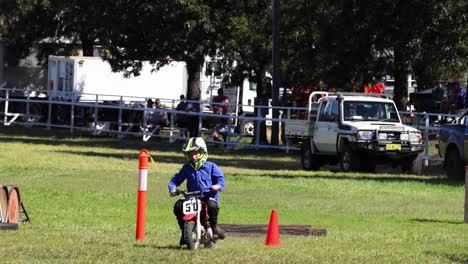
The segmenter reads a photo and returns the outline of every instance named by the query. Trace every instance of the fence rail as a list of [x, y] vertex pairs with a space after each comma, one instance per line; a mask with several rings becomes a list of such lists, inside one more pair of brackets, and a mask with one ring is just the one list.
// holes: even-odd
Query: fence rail
[[[175, 109], [180, 100], [159, 100], [167, 107], [163, 109], [147, 107], [146, 102], [149, 98], [100, 95], [95, 95], [95, 100], [83, 102], [77, 100], [63, 101], [57, 100], [53, 93], [45, 90], [40, 95], [27, 90], [0, 89], [0, 118], [0, 123], [6, 126], [16, 124], [31, 127], [61, 128], [68, 129], [72, 132], [76, 130], [99, 134], [104, 133], [115, 134], [119, 139], [128, 136], [138, 136], [147, 141], [154, 137], [167, 139], [172, 143], [178, 140], [187, 140], [186, 134], [189, 128], [177, 126], [176, 121], [177, 117], [183, 116], [195, 122], [197, 135], [203, 136], [207, 142], [214, 144], [222, 144], [229, 148], [238, 147], [276, 149], [283, 150], [287, 153], [292, 150], [300, 150], [299, 146], [291, 141], [284, 139], [280, 145], [274, 145], [266, 144], [260, 140], [260, 133], [255, 133], [250, 143], [246, 143], [245, 136], [241, 131], [236, 131], [235, 127], [242, 121], [254, 122], [256, 129], [265, 124], [270, 125], [274, 122], [281, 123], [292, 118], [294, 112], [309, 111], [307, 107], [287, 107], [255, 106], [254, 116], [239, 115], [233, 110], [243, 107], [252, 108], [252, 106], [229, 104], [230, 114], [222, 115], [207, 111], [210, 107], [209, 102], [189, 101], [184, 102], [200, 105], [194, 113]], [[430, 120], [457, 117], [449, 114], [408, 112], [402, 111], [400, 115], [411, 118], [402, 118], [406, 123], [423, 131], [425, 144], [424, 157], [426, 166], [432, 161], [440, 161], [441, 157], [431, 157], [429, 140], [431, 134], [436, 132], [440, 129]], [[214, 140], [213, 133], [221, 128], [217, 126], [205, 126], [205, 120], [225, 119], [224, 136], [224, 141]], [[169, 124], [163, 127], [150, 124], [149, 116], [166, 111], [169, 118]], [[271, 118], [268, 114], [274, 110], [280, 110], [282, 118]], [[112, 119], [101, 118], [107, 113], [111, 113]], [[86, 111], [91, 114], [92, 120], [84, 114]], [[112, 101], [103, 101], [102, 98], [112, 98]]]
[[[196, 127], [196, 134], [204, 137], [207, 142], [215, 144], [220, 144], [230, 147], [244, 147], [278, 149], [287, 151], [300, 149], [286, 141], [281, 145], [275, 145], [265, 144], [260, 141], [259, 133], [247, 143], [242, 139], [247, 136], [234, 129], [242, 120], [254, 122], [258, 128], [264, 123], [281, 122], [280, 118], [275, 119], [261, 116], [273, 108], [269, 106], [255, 106], [255, 116], [235, 115], [234, 110], [243, 107], [253, 108], [253, 106], [229, 104], [230, 114], [222, 115], [209, 111], [210, 103], [197, 101], [185, 101], [199, 106], [194, 113], [175, 109], [180, 100], [159, 99], [167, 107], [163, 109], [147, 107], [146, 102], [149, 98], [112, 96], [112, 101], [104, 101], [100, 98], [110, 99], [110, 95], [95, 95], [95, 100], [83, 102], [77, 100], [63, 101], [57, 100], [54, 93], [46, 90], [42, 91], [43, 95], [39, 96], [27, 90], [0, 89], [0, 118], [0, 123], [6, 126], [14, 124], [30, 127], [38, 127], [70, 129], [70, 133], [76, 130], [98, 134], [103, 133], [116, 134], [119, 139], [128, 136], [141, 136], [144, 141], [148, 141], [151, 137], [155, 137], [168, 139], [171, 143], [180, 140], [187, 140], [185, 133], [189, 128], [177, 126], [175, 122], [177, 116], [184, 116], [193, 120], [198, 120]], [[213, 132], [220, 127], [207, 126], [203, 124], [216, 119], [224, 119], [227, 125], [223, 127], [224, 131], [225, 141], [219, 141], [213, 140]], [[166, 126], [152, 126], [148, 117], [162, 112], [167, 113], [170, 123]], [[80, 116], [80, 111], [92, 112], [92, 120], [78, 120]], [[109, 119], [101, 118], [102, 115], [109, 111], [113, 113], [113, 118]]]

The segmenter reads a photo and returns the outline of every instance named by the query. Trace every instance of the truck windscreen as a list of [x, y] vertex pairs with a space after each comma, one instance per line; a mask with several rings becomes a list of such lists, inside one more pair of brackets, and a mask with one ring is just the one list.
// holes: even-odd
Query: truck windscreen
[[397, 111], [393, 103], [385, 102], [377, 102], [355, 101], [343, 101], [344, 113], [344, 121], [375, 121], [396, 122], [400, 122]]

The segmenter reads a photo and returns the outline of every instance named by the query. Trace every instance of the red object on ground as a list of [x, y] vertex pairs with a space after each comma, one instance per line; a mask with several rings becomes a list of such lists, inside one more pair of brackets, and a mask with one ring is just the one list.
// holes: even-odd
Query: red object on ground
[[280, 246], [280, 235], [279, 228], [277, 211], [276, 210], [272, 210], [270, 218], [266, 240], [265, 245], [268, 246]]
[[149, 155], [147, 149], [141, 149], [139, 156], [139, 170], [138, 187], [137, 208], [136, 231], [136, 240], [140, 241], [144, 240], [145, 233], [146, 211], [146, 203], [147, 199], [146, 197], [147, 187], [148, 161]]

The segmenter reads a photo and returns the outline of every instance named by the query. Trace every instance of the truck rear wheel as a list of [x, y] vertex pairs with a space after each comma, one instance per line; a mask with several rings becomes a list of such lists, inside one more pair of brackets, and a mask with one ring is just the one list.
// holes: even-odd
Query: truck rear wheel
[[356, 153], [352, 151], [351, 147], [347, 144], [346, 144], [342, 146], [341, 159], [341, 168], [344, 172], [348, 172], [357, 171], [360, 167], [360, 161], [359, 157]]
[[310, 141], [308, 140], [301, 145], [301, 163], [304, 170], [308, 170], [308, 171], [312, 170], [316, 170], [320, 169], [321, 164], [317, 156], [312, 154], [312, 152], [310, 146]]
[[71, 116], [70, 108], [64, 105], [60, 105], [59, 103], [53, 110], [52, 115], [52, 122], [56, 124], [66, 124], [70, 122], [70, 114]]
[[253, 136], [254, 134], [254, 122], [251, 120], [242, 120], [240, 124], [240, 131], [242, 135], [249, 136]]
[[464, 178], [464, 164], [460, 157], [460, 156], [457, 149], [456, 148], [452, 148], [447, 151], [446, 158], [445, 162], [447, 175], [448, 179], [453, 180], [463, 180]]
[[28, 118], [27, 122], [34, 123], [40, 122], [40, 121], [44, 119], [44, 114], [43, 116], [42, 111], [41, 104], [30, 104], [30, 114]]

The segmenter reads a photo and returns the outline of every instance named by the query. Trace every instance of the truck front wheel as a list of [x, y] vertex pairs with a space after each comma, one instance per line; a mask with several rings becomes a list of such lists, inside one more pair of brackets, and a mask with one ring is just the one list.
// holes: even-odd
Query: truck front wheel
[[341, 158], [341, 168], [343, 172], [348, 172], [357, 171], [360, 167], [360, 161], [359, 157], [356, 153], [352, 151], [351, 147], [347, 144], [346, 144], [342, 147]]
[[447, 175], [448, 179], [453, 180], [463, 180], [464, 178], [464, 164], [460, 157], [460, 156], [457, 149], [456, 148], [452, 148], [447, 151], [445, 163], [446, 167]]
[[409, 162], [402, 161], [402, 172], [407, 173], [418, 175], [422, 175], [423, 173], [423, 169], [424, 153], [420, 153], [417, 155], [412, 156], [409, 158]]
[[321, 164], [317, 156], [312, 154], [311, 150], [310, 141], [308, 140], [301, 145], [301, 161], [303, 169], [308, 171], [312, 170], [316, 170], [320, 169]]

